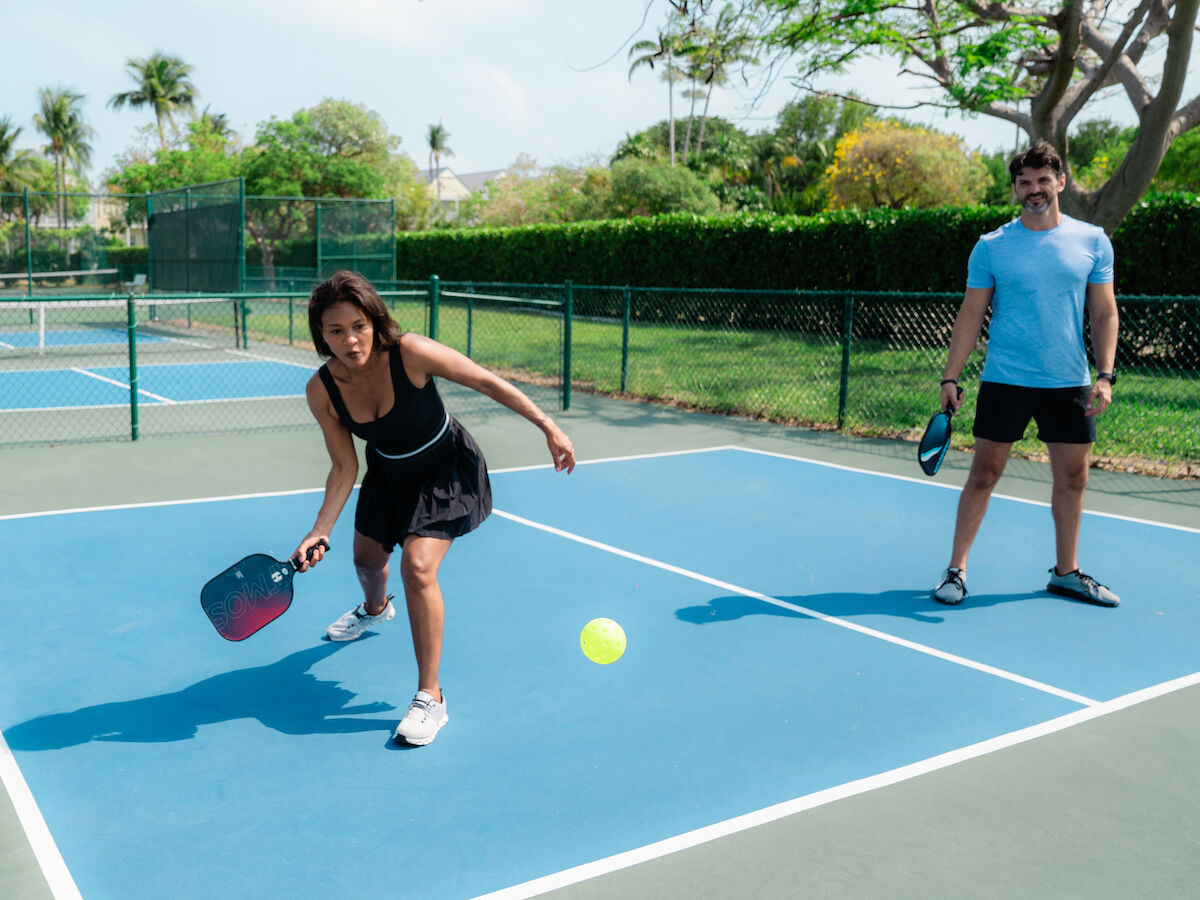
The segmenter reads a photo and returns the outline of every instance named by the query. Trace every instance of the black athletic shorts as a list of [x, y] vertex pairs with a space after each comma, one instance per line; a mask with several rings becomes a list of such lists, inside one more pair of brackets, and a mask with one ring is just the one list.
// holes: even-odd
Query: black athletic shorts
[[1060, 388], [1031, 388], [986, 381], [980, 384], [973, 430], [975, 437], [1002, 443], [1012, 443], [1021, 439], [1031, 419], [1037, 422], [1039, 440], [1048, 443], [1090, 444], [1096, 440], [1095, 418], [1084, 414], [1089, 407], [1091, 386]]

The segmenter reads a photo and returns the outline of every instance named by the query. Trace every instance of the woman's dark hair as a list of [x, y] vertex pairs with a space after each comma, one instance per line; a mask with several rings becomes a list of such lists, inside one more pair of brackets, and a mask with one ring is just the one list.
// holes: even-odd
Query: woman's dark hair
[[1050, 168], [1060, 176], [1064, 170], [1062, 160], [1054, 147], [1045, 140], [1039, 139], [1027, 150], [1013, 157], [1009, 164], [1010, 183], [1015, 184], [1016, 179], [1022, 169], [1027, 168], [1033, 169]]
[[316, 351], [322, 357], [334, 356], [323, 336], [322, 329], [323, 314], [330, 307], [341, 302], [348, 302], [358, 307], [371, 322], [374, 330], [374, 350], [390, 348], [398, 344], [400, 336], [399, 326], [391, 317], [384, 302], [370, 282], [359, 273], [347, 270], [337, 272], [313, 289], [310, 295], [308, 314], [310, 331]]

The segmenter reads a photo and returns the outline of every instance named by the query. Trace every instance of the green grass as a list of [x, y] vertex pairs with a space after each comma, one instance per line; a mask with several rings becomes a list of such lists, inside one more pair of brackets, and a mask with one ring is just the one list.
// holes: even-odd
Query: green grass
[[[703, 410], [825, 428], [837, 426], [842, 356], [837, 340], [801, 334], [726, 330], [720, 328], [634, 323], [630, 332], [626, 379], [621, 383], [621, 323], [579, 319], [572, 323], [572, 389], [631, 396]], [[1200, 461], [1200, 378], [1193, 374], [1125, 372], [1116, 391], [1114, 404], [1100, 421], [1095, 454], [1105, 459], [1143, 461], [1135, 468], [1157, 470], [1164, 463]], [[916, 438], [937, 406], [937, 382], [945, 357], [945, 349], [897, 349], [875, 341], [857, 340], [852, 346], [843, 428], [858, 435]], [[515, 378], [542, 384], [561, 380], [561, 320], [557, 315], [506, 310], [478, 302], [470, 321], [470, 355], [478, 362]], [[252, 340], [288, 340], [286, 302], [252, 301], [249, 325]], [[468, 349], [468, 318], [464, 304], [442, 303], [439, 314], [439, 339], [465, 353]], [[972, 442], [967, 424], [973, 418], [975, 378], [982, 364], [982, 353], [975, 354], [967, 366], [967, 395], [954, 446], [969, 447]], [[405, 330], [426, 330], [424, 302], [404, 299], [396, 304], [395, 315]], [[307, 341], [307, 321], [298, 305], [293, 321], [292, 341]], [[1035, 456], [1040, 450], [1032, 424], [1026, 440], [1017, 445], [1017, 452]]]

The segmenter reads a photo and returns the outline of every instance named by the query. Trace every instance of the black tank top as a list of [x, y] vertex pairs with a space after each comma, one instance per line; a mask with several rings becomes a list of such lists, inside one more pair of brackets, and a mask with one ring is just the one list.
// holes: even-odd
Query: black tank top
[[368, 422], [356, 422], [350, 416], [327, 363], [318, 370], [318, 374], [325, 386], [338, 417], [352, 434], [366, 441], [384, 456], [403, 456], [421, 449], [432, 442], [445, 432], [448, 420], [446, 410], [431, 376], [424, 388], [419, 389], [414, 386], [405, 372], [399, 347], [395, 346], [389, 350], [389, 365], [394, 394], [393, 407], [378, 419]]

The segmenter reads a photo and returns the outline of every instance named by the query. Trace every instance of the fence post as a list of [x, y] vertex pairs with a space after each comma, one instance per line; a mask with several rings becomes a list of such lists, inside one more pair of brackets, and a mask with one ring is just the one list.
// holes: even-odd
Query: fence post
[[429, 337], [433, 340], [437, 340], [438, 330], [438, 318], [440, 285], [439, 276], [435, 274], [430, 276], [428, 290], [429, 314]]
[[33, 271], [32, 248], [30, 218], [29, 193], [28, 187], [24, 187], [24, 214], [25, 234], [27, 277], [27, 292], [28, 296], [33, 296]]
[[[473, 299], [468, 295], [467, 302], [467, 323], [466, 346], [466, 357], [472, 358], [473, 340]], [[468, 281], [465, 288], [465, 292], [469, 294], [474, 294], [474, 284]]]
[[850, 358], [854, 305], [854, 297], [853, 293], [848, 293], [843, 300], [842, 347], [842, 355], [837, 418], [837, 430], [841, 431], [844, 427], [848, 396]]
[[629, 343], [631, 319], [631, 292], [629, 287], [625, 286], [622, 291], [623, 298], [622, 309], [622, 345], [620, 379], [620, 393], [627, 393], [627, 377], [629, 353]]
[[136, 310], [134, 296], [131, 292], [127, 297], [127, 320], [129, 363], [130, 409], [131, 441], [137, 441], [139, 437], [138, 378], [136, 347]]
[[568, 280], [564, 283], [563, 306], [563, 328], [562, 399], [561, 406], [564, 411], [570, 409], [571, 391], [572, 342], [573, 292], [572, 282]]

